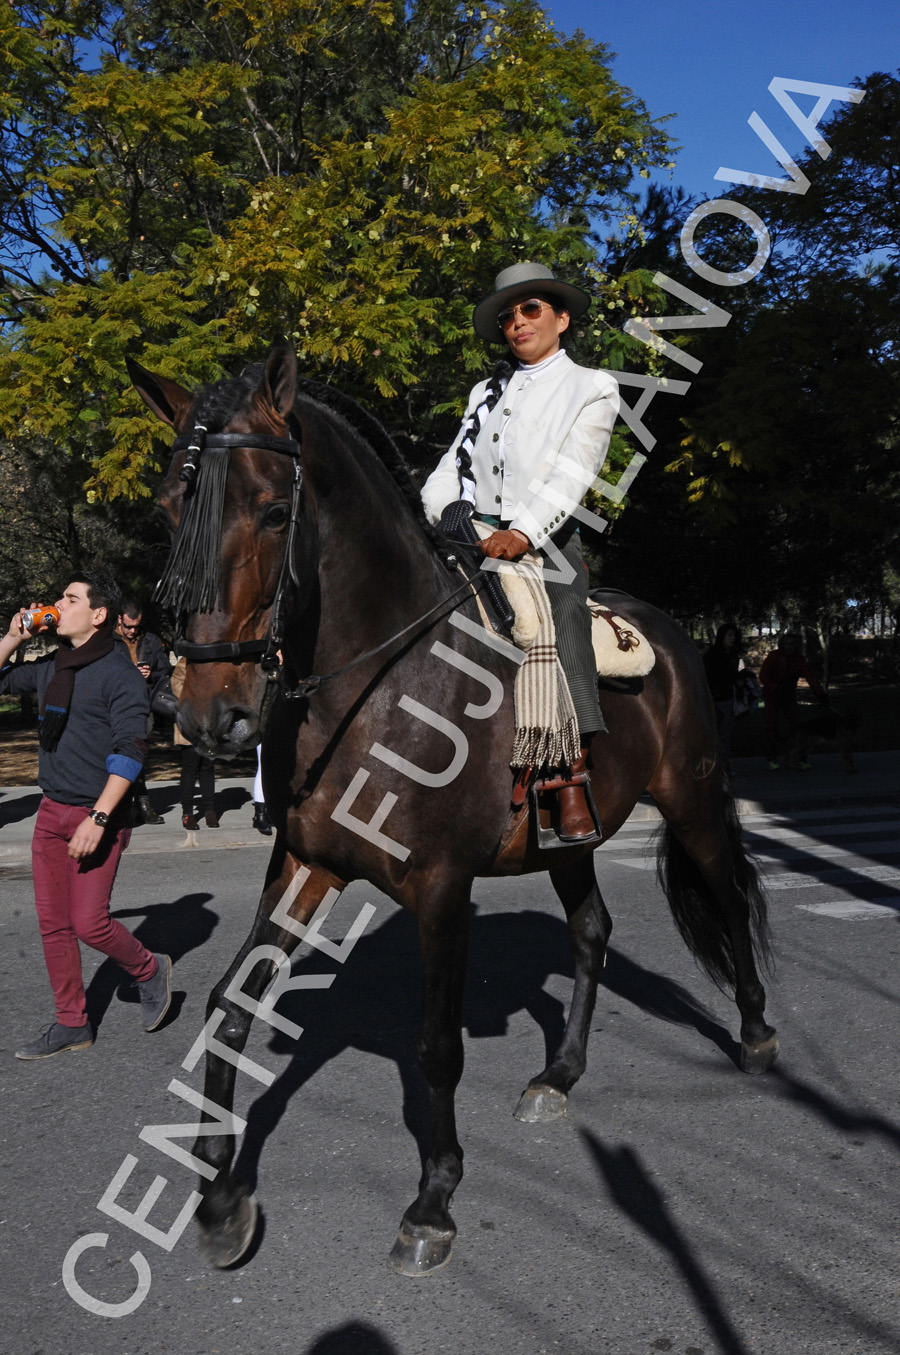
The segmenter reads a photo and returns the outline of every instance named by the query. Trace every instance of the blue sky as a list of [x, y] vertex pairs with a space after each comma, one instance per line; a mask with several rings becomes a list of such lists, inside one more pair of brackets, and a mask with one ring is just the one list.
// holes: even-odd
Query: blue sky
[[[746, 122], [755, 110], [795, 159], [803, 149], [801, 135], [767, 89], [773, 77], [844, 86], [877, 70], [896, 71], [900, 65], [900, 2], [896, 0], [760, 0], [741, 6], [718, 0], [635, 0], [613, 4], [606, 0], [545, 0], [545, 7], [558, 30], [568, 34], [580, 27], [592, 39], [608, 44], [617, 56], [612, 68], [616, 79], [639, 95], [653, 115], [676, 114], [666, 128], [683, 145], [671, 180], [699, 197], [727, 197], [731, 186], [713, 178], [720, 165], [781, 176], [783, 172]], [[798, 105], [806, 112], [814, 100], [797, 95]]]

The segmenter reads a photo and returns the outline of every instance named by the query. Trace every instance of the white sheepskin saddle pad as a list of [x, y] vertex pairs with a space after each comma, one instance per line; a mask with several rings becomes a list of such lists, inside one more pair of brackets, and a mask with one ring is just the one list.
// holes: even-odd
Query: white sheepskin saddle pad
[[588, 606], [592, 616], [592, 640], [598, 675], [609, 678], [630, 678], [647, 676], [655, 665], [655, 653], [649, 642], [628, 619], [612, 612], [609, 608], [589, 599]]

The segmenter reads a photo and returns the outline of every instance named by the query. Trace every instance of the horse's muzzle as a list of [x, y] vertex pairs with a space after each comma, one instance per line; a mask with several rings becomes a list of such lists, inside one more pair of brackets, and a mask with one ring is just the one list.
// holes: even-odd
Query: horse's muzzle
[[179, 705], [178, 724], [182, 733], [195, 746], [202, 756], [228, 759], [255, 747], [260, 741], [260, 725], [256, 712], [244, 706], [226, 706], [219, 703], [202, 719], [198, 719], [193, 710], [189, 702]]

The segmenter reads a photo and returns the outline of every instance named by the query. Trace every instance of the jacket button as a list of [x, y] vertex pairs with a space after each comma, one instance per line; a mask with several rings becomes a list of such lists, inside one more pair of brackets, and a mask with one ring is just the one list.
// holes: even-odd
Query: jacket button
[[512, 412], [510, 408], [506, 408], [502, 411], [505, 416], [509, 416]]
[[497, 466], [493, 466], [492, 469], [492, 473], [495, 474], [499, 474], [499, 467]]
[[501, 498], [498, 494], [498, 496], [495, 496], [495, 501], [496, 505], [501, 503]]
[[500, 434], [496, 433], [492, 436], [492, 441], [496, 443], [497, 442], [499, 441], [499, 435]]

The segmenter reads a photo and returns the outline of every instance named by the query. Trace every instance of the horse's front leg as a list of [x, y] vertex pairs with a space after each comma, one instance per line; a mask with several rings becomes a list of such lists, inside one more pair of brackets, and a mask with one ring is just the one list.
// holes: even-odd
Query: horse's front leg
[[612, 923], [597, 884], [592, 854], [588, 854], [572, 865], [550, 871], [551, 881], [565, 909], [575, 970], [573, 996], [562, 1042], [547, 1067], [530, 1081], [514, 1111], [515, 1119], [530, 1123], [550, 1121], [566, 1114], [568, 1092], [585, 1070], [587, 1043], [599, 979], [604, 965]]
[[[206, 1054], [204, 1096], [216, 1114], [204, 1109], [201, 1123], [228, 1122], [233, 1111], [236, 1073], [240, 1070], [262, 1081], [268, 1071], [242, 1056], [256, 1005], [267, 987], [301, 939], [290, 924], [307, 924], [330, 889], [342, 889], [345, 884], [321, 869], [308, 870], [296, 857], [277, 848], [269, 868], [269, 875], [251, 931], [225, 975], [209, 994], [205, 1029], [194, 1049]], [[257, 1220], [257, 1205], [245, 1186], [232, 1178], [231, 1169], [236, 1147], [236, 1133], [200, 1134], [192, 1152], [208, 1168], [199, 1185], [202, 1199], [197, 1211], [201, 1250], [208, 1262], [220, 1269], [235, 1263], [251, 1244]]]
[[429, 1088], [432, 1123], [432, 1149], [421, 1178], [419, 1194], [403, 1215], [397, 1239], [388, 1259], [392, 1269], [407, 1276], [421, 1276], [448, 1263], [456, 1228], [449, 1211], [454, 1191], [462, 1177], [463, 1152], [457, 1137], [455, 1114], [455, 1092], [463, 1072], [462, 1003], [467, 960], [470, 880], [465, 887], [418, 912], [422, 967], [422, 1002], [418, 1049], [419, 1063]]

